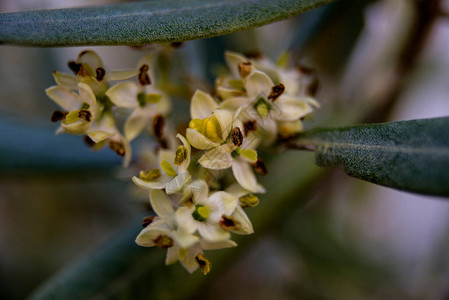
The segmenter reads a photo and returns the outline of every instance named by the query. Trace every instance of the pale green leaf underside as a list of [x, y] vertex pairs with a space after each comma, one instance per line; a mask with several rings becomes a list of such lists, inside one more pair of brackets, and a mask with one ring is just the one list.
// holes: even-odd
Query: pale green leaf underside
[[32, 11], [0, 14], [0, 43], [33, 46], [66, 46], [89, 45], [142, 45], [154, 42], [166, 42], [183, 41], [211, 37], [248, 29], [278, 21], [306, 11], [334, 0], [185, 0], [160, 0], [91, 7], [67, 9]]
[[295, 142], [304, 145], [312, 145], [316, 147], [315, 155], [317, 166], [329, 166], [342, 163], [345, 171], [348, 175], [374, 183], [407, 191], [432, 195], [449, 196], [449, 117], [444, 118], [428, 119], [356, 126], [336, 129], [318, 130], [301, 134]]

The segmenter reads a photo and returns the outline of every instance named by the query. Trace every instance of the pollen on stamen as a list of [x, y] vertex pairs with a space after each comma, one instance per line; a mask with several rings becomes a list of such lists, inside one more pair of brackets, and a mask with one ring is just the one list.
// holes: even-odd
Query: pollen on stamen
[[149, 66], [145, 64], [141, 66], [139, 70], [138, 79], [139, 83], [144, 86], [145, 85], [149, 85], [151, 84], [151, 80], [149, 74], [148, 75]]
[[159, 235], [154, 241], [157, 247], [162, 248], [169, 248], [173, 246], [174, 244], [173, 240], [169, 237], [165, 235]]
[[243, 136], [242, 132], [241, 132], [239, 127], [234, 127], [231, 132], [231, 140], [234, 145], [238, 147], [242, 145], [243, 141]]
[[212, 267], [212, 266], [208, 259], [201, 253], [195, 257], [195, 260], [204, 275], [207, 275], [210, 271]]
[[79, 111], [78, 116], [79, 118], [83, 119], [88, 122], [91, 122], [92, 115], [90, 111], [88, 110], [83, 109]]
[[50, 119], [52, 123], [53, 122], [54, 123], [65, 119], [65, 118], [68, 113], [69, 112], [65, 112], [57, 110], [55, 111], [54, 111]]
[[110, 140], [109, 142], [109, 146], [111, 150], [112, 150], [118, 155], [122, 157], [124, 157], [126, 153], [125, 148], [123, 143], [121, 142]]
[[223, 229], [228, 230], [237, 230], [241, 227], [241, 223], [231, 217], [230, 217], [223, 215], [222, 218], [219, 223]]

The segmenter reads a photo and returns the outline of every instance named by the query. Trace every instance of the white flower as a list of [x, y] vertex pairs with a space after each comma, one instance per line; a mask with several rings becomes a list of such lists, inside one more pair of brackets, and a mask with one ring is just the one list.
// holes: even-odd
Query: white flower
[[192, 195], [192, 205], [189, 207], [184, 206], [179, 208], [176, 213], [177, 222], [183, 226], [188, 232], [193, 233], [198, 232], [201, 237], [210, 242], [217, 242], [226, 240], [230, 238], [230, 235], [228, 231], [222, 228], [220, 224], [223, 215], [231, 216], [237, 206], [237, 198], [225, 192], [220, 191], [208, 196], [208, 186], [206, 182], [201, 180], [198, 180], [191, 183], [188, 187], [191, 191]]
[[143, 86], [134, 82], [126, 81], [117, 84], [107, 90], [106, 94], [113, 104], [118, 107], [132, 110], [132, 111], [125, 123], [124, 129], [125, 137], [130, 141], [137, 137], [141, 133], [144, 128], [148, 126], [155, 116], [168, 114], [171, 108], [171, 103], [169, 99], [165, 94], [149, 85]]
[[192, 178], [188, 171], [188, 168], [190, 164], [191, 148], [189, 143], [182, 135], [178, 134], [177, 136], [183, 144], [175, 150], [177, 151], [160, 149], [158, 156], [158, 165], [156, 169], [153, 169], [147, 172], [141, 171], [140, 178], [135, 176], [132, 179], [135, 184], [144, 189], [166, 189], [167, 194], [171, 194], [181, 192], [185, 185]]
[[199, 90], [198, 89], [192, 97], [191, 108], [191, 115], [192, 119], [190, 122], [186, 132], [186, 137], [192, 146], [198, 149], [205, 150], [217, 147], [226, 140], [232, 127], [233, 117], [230, 111], [223, 109], [215, 109], [219, 106], [210, 95]]

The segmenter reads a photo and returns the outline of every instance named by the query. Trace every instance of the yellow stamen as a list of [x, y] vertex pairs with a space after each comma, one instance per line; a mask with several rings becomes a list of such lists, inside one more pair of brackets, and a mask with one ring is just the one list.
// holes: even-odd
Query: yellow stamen
[[65, 123], [67, 124], [71, 124], [79, 120], [80, 119], [79, 114], [79, 113], [78, 109], [67, 114], [65, 118]]
[[183, 145], [179, 145], [176, 151], [175, 161], [174, 159], [174, 164], [178, 166], [180, 165], [186, 160], [187, 156], [187, 152], [186, 147], [183, 146]]
[[171, 164], [164, 160], [164, 161], [161, 162], [161, 167], [169, 177], [175, 177], [177, 174], [175, 170], [174, 169]]
[[147, 181], [152, 181], [160, 177], [161, 175], [160, 170], [158, 169], [152, 169], [154, 170], [149, 170], [145, 172], [144, 171], [140, 171], [140, 175], [139, 173], [141, 179]]
[[257, 197], [252, 194], [248, 194], [239, 198], [240, 203], [242, 207], [254, 207], [258, 205], [260, 201], [258, 197]]

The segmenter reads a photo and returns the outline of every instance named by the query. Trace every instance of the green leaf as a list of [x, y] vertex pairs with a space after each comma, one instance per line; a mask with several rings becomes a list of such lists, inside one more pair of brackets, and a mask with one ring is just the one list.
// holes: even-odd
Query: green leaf
[[248, 29], [282, 20], [335, 0], [233, 0], [162, 0], [160, 1], [149, 1], [81, 8], [31, 11], [0, 14], [0, 43], [31, 46], [66, 46], [89, 45], [142, 45], [154, 42], [170, 42], [190, 40], [211, 37]]
[[329, 166], [337, 164], [343, 164], [345, 172], [351, 176], [374, 183], [407, 191], [425, 194], [444, 196], [449, 196], [449, 117], [356, 126], [335, 129], [317, 130], [300, 134], [294, 144], [290, 144], [291, 148], [304, 146], [315, 149], [316, 164], [320, 166]]

